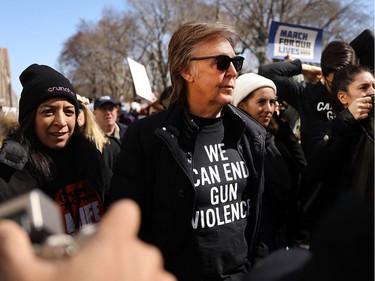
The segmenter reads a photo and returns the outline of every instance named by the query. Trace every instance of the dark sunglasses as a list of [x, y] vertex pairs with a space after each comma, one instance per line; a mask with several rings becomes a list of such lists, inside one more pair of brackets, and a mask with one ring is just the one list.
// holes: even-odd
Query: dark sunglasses
[[216, 59], [216, 61], [217, 69], [221, 71], [226, 71], [229, 67], [231, 62], [233, 65], [237, 72], [241, 70], [243, 65], [244, 57], [238, 56], [231, 58], [229, 56], [225, 55], [219, 55], [217, 56], [195, 57], [194, 57], [189, 60], [199, 60]]

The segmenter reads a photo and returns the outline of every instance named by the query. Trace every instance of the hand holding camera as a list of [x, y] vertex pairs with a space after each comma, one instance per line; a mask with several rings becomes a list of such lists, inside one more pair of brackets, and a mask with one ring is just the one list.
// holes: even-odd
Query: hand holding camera
[[13, 199], [0, 205], [0, 219], [9, 219], [18, 223], [28, 234], [33, 245], [36, 254], [46, 259], [57, 259], [66, 256], [71, 256], [76, 253], [81, 245], [91, 236], [95, 233], [96, 225], [85, 225], [77, 235], [73, 236], [64, 234], [60, 210], [55, 203], [40, 190], [34, 190], [30, 192]]
[[[37, 226], [37, 232], [44, 233], [39, 226], [44, 225], [44, 229], [49, 229], [45, 223], [41, 224], [34, 219], [26, 207], [26, 214], [23, 221], [23, 231], [15, 222], [8, 219], [0, 221], [0, 271], [3, 275], [3, 280], [12, 281], [69, 281], [73, 280], [88, 281], [104, 281], [108, 280], [115, 281], [171, 281], [176, 280], [172, 275], [164, 270], [162, 257], [159, 251], [154, 247], [145, 243], [138, 239], [138, 233], [140, 221], [140, 212], [138, 207], [132, 200], [121, 200], [112, 206], [98, 225], [91, 230], [83, 228], [78, 235], [72, 238], [78, 245], [79, 250], [69, 254], [67, 247], [63, 246], [63, 255], [52, 254], [52, 260], [42, 259], [36, 256], [35, 242], [33, 248], [27, 235], [31, 233], [26, 227], [32, 225]], [[46, 235], [46, 237], [39, 245], [56, 250], [56, 245], [49, 238], [54, 236], [59, 237], [60, 233]], [[25, 205], [25, 200], [21, 200], [23, 203], [10, 209], [22, 211], [12, 217], [21, 222], [19, 215], [25, 214], [25, 208], [18, 209], [21, 206], [30, 206], [30, 201]], [[35, 208], [36, 213], [41, 211], [46, 215], [45, 209]], [[44, 204], [34, 199], [34, 206]], [[0, 205], [0, 210], [7, 204]], [[9, 205], [6, 212], [9, 216]], [[61, 240], [57, 245], [61, 246]], [[67, 257], [72, 253], [73, 257]], [[5, 218], [3, 213], [1, 218]]]

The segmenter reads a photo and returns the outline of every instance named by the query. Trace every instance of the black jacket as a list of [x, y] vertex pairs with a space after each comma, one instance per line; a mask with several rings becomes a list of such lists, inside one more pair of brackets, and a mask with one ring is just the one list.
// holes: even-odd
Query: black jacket
[[[259, 247], [258, 258], [263, 258], [271, 252], [279, 248], [292, 245], [292, 235], [296, 227], [297, 212], [298, 208], [297, 194], [300, 187], [301, 176], [305, 171], [307, 163], [301, 147], [288, 123], [275, 115], [270, 126], [269, 125], [266, 141], [266, 152], [264, 168], [265, 178], [265, 190], [263, 196], [263, 202], [261, 228], [259, 235], [258, 247]], [[274, 121], [277, 125], [276, 130], [274, 127]]]
[[120, 139], [119, 139], [113, 135], [109, 135], [105, 134], [106, 138], [108, 139], [108, 143], [105, 144], [103, 148], [102, 154], [105, 162], [108, 167], [112, 172], [113, 170], [115, 161], [116, 161], [117, 156], [121, 149], [121, 142], [127, 128], [127, 126], [119, 122], [116, 122], [119, 128]]
[[306, 157], [308, 157], [310, 144], [309, 143], [309, 132], [318, 124], [332, 120], [334, 117], [329, 101], [329, 94], [325, 86], [320, 82], [313, 84], [314, 83], [299, 82], [293, 79], [292, 76], [300, 74], [302, 70], [301, 61], [297, 59], [291, 62], [278, 62], [266, 65], [261, 65], [259, 68], [259, 74], [274, 81], [277, 88], [277, 94], [280, 99], [284, 100], [298, 111], [301, 119], [301, 144], [305, 153]]
[[335, 119], [329, 122], [323, 127], [317, 128], [312, 134], [314, 143], [309, 161], [309, 178], [312, 185], [312, 189], [310, 193], [309, 199], [314, 198], [314, 202], [310, 200], [305, 208], [312, 225], [322, 216], [344, 191], [351, 190], [355, 190], [359, 192], [373, 208], [374, 200], [374, 144], [373, 119], [371, 118], [357, 122], [348, 109], [344, 109]]
[[[104, 211], [103, 198], [105, 190], [109, 184], [110, 180], [110, 176], [109, 171], [105, 165], [100, 152], [87, 140], [82, 137], [83, 144], [78, 146], [78, 139], [70, 140], [68, 147], [61, 150], [46, 150], [46, 152], [52, 160], [54, 164], [53, 178], [47, 182], [42, 182], [38, 177], [29, 164], [29, 156], [27, 152], [18, 142], [11, 140], [6, 140], [3, 145], [0, 151], [0, 203], [37, 188], [41, 190], [56, 201], [62, 212], [67, 233], [72, 233], [79, 229], [81, 225], [98, 222]], [[87, 211], [91, 212], [84, 213], [83, 208]], [[84, 149], [81, 146], [86, 145]]]
[[105, 135], [108, 139], [108, 143], [105, 144], [103, 148], [102, 154], [105, 162], [109, 169], [112, 171], [114, 167], [114, 164], [116, 160], [117, 156], [120, 151], [121, 147], [118, 140], [114, 137], [110, 136]]
[[[182, 271], [190, 267], [192, 271], [197, 271], [194, 257], [181, 256], [190, 242], [192, 229], [191, 223], [195, 199], [195, 193], [191, 162], [196, 137], [198, 133], [198, 127], [190, 120], [189, 115], [180, 103], [166, 110], [137, 121], [128, 128], [122, 143], [122, 150], [119, 155], [112, 179], [111, 186], [111, 196], [113, 201], [122, 198], [131, 198], [138, 202], [142, 210], [141, 238], [159, 247], [164, 257], [167, 269], [178, 276], [183, 275]], [[248, 189], [252, 200], [253, 216], [248, 217], [249, 232], [248, 236], [249, 253], [253, 251], [254, 241], [258, 231], [261, 206], [261, 199], [264, 187], [263, 162], [265, 147], [265, 132], [264, 128], [231, 105], [226, 105], [223, 110], [224, 114], [224, 128], [237, 139], [238, 149], [247, 165], [250, 175], [251, 183]], [[175, 264], [184, 264], [185, 269], [177, 268]]]

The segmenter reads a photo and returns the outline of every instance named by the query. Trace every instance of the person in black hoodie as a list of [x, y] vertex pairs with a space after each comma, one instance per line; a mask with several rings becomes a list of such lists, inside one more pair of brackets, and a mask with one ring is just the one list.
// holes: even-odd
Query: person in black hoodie
[[332, 85], [332, 107], [336, 115], [335, 119], [318, 128], [312, 132], [312, 154], [308, 160], [312, 183], [320, 189], [309, 210], [312, 230], [321, 217], [326, 213], [341, 193], [347, 190], [357, 190], [373, 209], [374, 205], [374, 97], [375, 91], [374, 87], [375, 81], [373, 74], [366, 68], [359, 66], [348, 66], [336, 72]]
[[44, 65], [32, 64], [21, 73], [20, 80], [23, 87], [19, 104], [18, 126], [8, 132], [4, 138], [0, 153], [0, 203], [4, 201], [37, 188], [43, 191], [56, 201], [62, 212], [67, 234], [75, 233], [82, 225], [99, 222], [104, 212], [103, 197], [110, 180], [110, 176], [100, 153], [92, 143], [81, 133], [77, 123], [78, 107], [75, 90], [68, 79], [54, 69]]

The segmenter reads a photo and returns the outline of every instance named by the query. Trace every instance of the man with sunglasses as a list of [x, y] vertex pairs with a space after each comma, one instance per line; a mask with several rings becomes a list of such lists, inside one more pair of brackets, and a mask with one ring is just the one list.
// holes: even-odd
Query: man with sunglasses
[[179, 26], [171, 38], [169, 45], [169, 67], [172, 83], [172, 93], [168, 109], [142, 119], [130, 126], [125, 134], [111, 185], [111, 197], [113, 201], [123, 198], [132, 198], [141, 206], [142, 216], [140, 236], [143, 240], [157, 246], [163, 254], [166, 269], [174, 274], [179, 281], [204, 280], [242, 280], [248, 271], [255, 253], [255, 242], [259, 226], [261, 202], [263, 190], [263, 158], [265, 142], [265, 129], [231, 104], [237, 75], [242, 68], [243, 58], [235, 54], [234, 47], [237, 38], [235, 32], [231, 27], [217, 23], [188, 22]]

